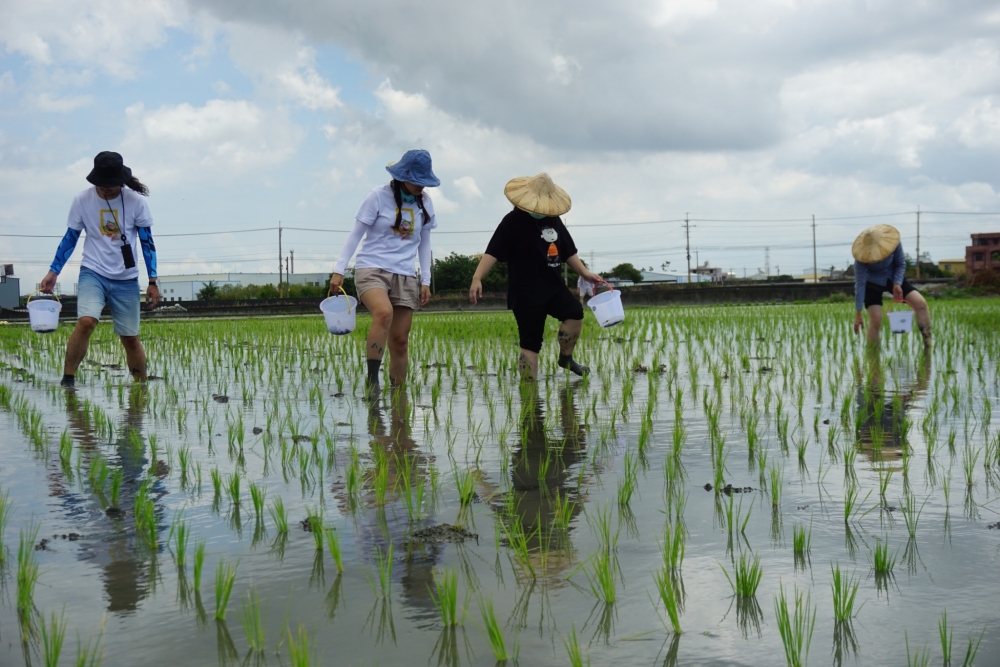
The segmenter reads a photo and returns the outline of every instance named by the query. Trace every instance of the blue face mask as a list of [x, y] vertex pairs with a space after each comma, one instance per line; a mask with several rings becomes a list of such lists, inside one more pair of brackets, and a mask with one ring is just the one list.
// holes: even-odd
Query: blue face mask
[[529, 215], [534, 218], [539, 220], [544, 218], [549, 217], [549, 216], [537, 214], [535, 213], [529, 212]]
[[405, 188], [401, 188], [400, 192], [402, 201], [408, 203], [412, 203], [416, 202], [416, 197], [408, 193]]

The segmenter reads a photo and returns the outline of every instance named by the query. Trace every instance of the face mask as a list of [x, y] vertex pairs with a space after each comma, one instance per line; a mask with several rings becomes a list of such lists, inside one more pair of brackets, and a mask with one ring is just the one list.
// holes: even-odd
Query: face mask
[[529, 215], [534, 218], [539, 220], [544, 218], [549, 217], [549, 216], [537, 214], [535, 213], [529, 212]]

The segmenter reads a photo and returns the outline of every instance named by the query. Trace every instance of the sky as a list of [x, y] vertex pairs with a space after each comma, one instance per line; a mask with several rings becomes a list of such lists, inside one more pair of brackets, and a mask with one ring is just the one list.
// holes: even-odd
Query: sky
[[[963, 256], [970, 233], [1000, 231], [1000, 8], [996, 2], [646, 0], [611, 3], [591, 0], [493, 3], [443, 0], [420, 6], [395, 0], [287, 2], [202, 0], [36, 0], [0, 0], [0, 263], [14, 263], [25, 294], [44, 276], [64, 229], [69, 206], [100, 150], [117, 150], [149, 189], [161, 274], [277, 271], [279, 222], [285, 254], [294, 249], [296, 272], [330, 271], [365, 193], [389, 180], [384, 168], [411, 147], [430, 150], [442, 187], [430, 191], [440, 220], [433, 237], [434, 255], [482, 253], [495, 226], [510, 208], [502, 189], [510, 178], [546, 171], [574, 200], [565, 220], [585, 261], [604, 271], [619, 263], [686, 272], [685, 218], [689, 219], [691, 259], [742, 275], [770, 265], [772, 273], [801, 274], [813, 266], [813, 215], [819, 267], [846, 267], [853, 238], [868, 225], [886, 222], [900, 228], [905, 251], [915, 254], [920, 209], [920, 249], [936, 260]], [[72, 292], [83, 244], [60, 278], [62, 290]]]

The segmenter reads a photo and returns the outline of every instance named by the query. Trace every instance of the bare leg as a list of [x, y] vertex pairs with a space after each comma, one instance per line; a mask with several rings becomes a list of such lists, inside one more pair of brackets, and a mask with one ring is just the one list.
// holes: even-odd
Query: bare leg
[[98, 323], [96, 319], [89, 317], [80, 317], [68, 341], [64, 366], [64, 374], [75, 376], [79, 366], [87, 353], [89, 345], [89, 340]]
[[141, 382], [145, 382], [147, 378], [147, 359], [144, 349], [138, 336], [121, 336], [120, 338], [126, 352], [127, 364], [129, 369], [132, 374], [135, 381]]
[[378, 373], [384, 354], [393, 317], [393, 309], [386, 291], [377, 288], [368, 290], [361, 295], [361, 300], [372, 315], [372, 322], [366, 340], [366, 357], [368, 361], [368, 383], [372, 385], [378, 384]]
[[874, 305], [867, 308], [868, 318], [868, 324], [867, 339], [869, 344], [874, 345], [879, 344], [882, 325], [882, 305]]
[[583, 320], [567, 320], [561, 323], [558, 333], [558, 339], [560, 348], [560, 352], [558, 365], [563, 368], [567, 368], [577, 375], [584, 375], [590, 371], [589, 367], [584, 366], [575, 361], [572, 357], [573, 352], [582, 330]]
[[521, 347], [518, 360], [518, 369], [522, 380], [536, 380], [538, 375], [538, 353], [522, 348]]
[[904, 299], [908, 302], [913, 309], [918, 328], [922, 334], [925, 347], [930, 347], [931, 343], [931, 329], [929, 309], [927, 302], [921, 294], [916, 291], [911, 291]]
[[396, 387], [401, 386], [405, 380], [408, 367], [408, 337], [411, 329], [413, 309], [404, 307], [393, 307], [392, 319], [388, 334], [388, 346], [390, 359], [389, 364], [389, 370], [390, 384]]

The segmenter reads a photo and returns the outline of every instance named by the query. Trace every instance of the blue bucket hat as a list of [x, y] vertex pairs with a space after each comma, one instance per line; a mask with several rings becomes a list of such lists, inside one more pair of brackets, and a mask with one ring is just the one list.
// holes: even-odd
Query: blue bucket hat
[[428, 151], [420, 149], [414, 149], [406, 152], [399, 161], [389, 165], [385, 168], [396, 180], [411, 183], [418, 186], [427, 187], [436, 187], [440, 185], [440, 181], [432, 171], [431, 157]]

